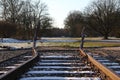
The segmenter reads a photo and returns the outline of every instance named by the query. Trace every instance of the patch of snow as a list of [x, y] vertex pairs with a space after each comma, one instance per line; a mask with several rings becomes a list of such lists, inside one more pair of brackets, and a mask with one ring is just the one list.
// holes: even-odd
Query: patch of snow
[[102, 80], [98, 77], [28, 77], [26, 78], [22, 78], [19, 80]]
[[57, 40], [56, 38], [56, 40], [46, 39], [37, 40], [40, 42], [76, 42], [80, 40], [61, 40], [63, 39], [59, 40], [61, 39]]
[[30, 42], [30, 40], [21, 40], [10, 38], [2, 38], [4, 39], [0, 39], [0, 42], [3, 43], [19, 43], [26, 42]]
[[0, 37], [0, 50], [7, 49], [12, 50], [26, 48], [31, 48], [32, 47], [31, 40], [21, 40], [10, 38], [5, 38], [1, 39]]
[[47, 74], [45, 73], [54, 74], [58, 74], [62, 73], [60, 74], [67, 73], [72, 74], [79, 73], [84, 74], [82, 73], [87, 74], [91, 74], [95, 72], [91, 71], [30, 71], [27, 73], [34, 74]]

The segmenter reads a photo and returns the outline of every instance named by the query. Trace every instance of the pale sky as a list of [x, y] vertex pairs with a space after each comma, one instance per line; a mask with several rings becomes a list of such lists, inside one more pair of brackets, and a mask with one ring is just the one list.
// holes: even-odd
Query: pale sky
[[64, 26], [64, 21], [70, 11], [76, 10], [83, 11], [86, 6], [90, 4], [89, 3], [93, 1], [94, 0], [42, 0], [42, 2], [43, 2], [48, 6], [48, 10], [50, 15], [53, 19], [54, 21], [54, 25], [53, 23], [54, 27], [56, 27], [63, 28]]

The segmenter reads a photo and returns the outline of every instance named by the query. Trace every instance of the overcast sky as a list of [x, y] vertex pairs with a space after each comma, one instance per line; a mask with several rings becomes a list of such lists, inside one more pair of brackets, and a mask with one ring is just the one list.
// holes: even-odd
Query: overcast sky
[[45, 3], [48, 7], [49, 13], [52, 18], [53, 18], [54, 22], [54, 26], [56, 27], [63, 28], [64, 26], [63, 22], [64, 24], [64, 20], [67, 16], [70, 11], [77, 10], [83, 11], [86, 6], [92, 1], [94, 0], [42, 0], [42, 2], [46, 2]]

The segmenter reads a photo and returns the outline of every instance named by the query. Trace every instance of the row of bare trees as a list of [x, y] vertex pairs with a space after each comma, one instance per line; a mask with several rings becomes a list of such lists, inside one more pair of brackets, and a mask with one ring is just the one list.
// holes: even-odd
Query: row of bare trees
[[[0, 7], [1, 13], [0, 11], [1, 20], [3, 21], [0, 21], [0, 37], [9, 37], [13, 36], [27, 39], [31, 39], [33, 35], [35, 29], [37, 28], [38, 36], [45, 36], [50, 33], [51, 33], [52, 30], [48, 30], [52, 28], [52, 20], [49, 16], [47, 8], [47, 5], [40, 0], [35, 1], [27, 0], [0, 0]], [[86, 8], [84, 12], [76, 11], [71, 11], [67, 17], [64, 22], [65, 26], [65, 33], [67, 29], [67, 35], [71, 35], [73, 37], [79, 37], [81, 33], [83, 27], [85, 27], [85, 31], [88, 36], [90, 35], [95, 36], [104, 36], [104, 39], [107, 39], [109, 35], [120, 37], [120, 15], [120, 0], [95, 0]], [[63, 29], [62, 31], [64, 32]], [[57, 30], [59, 30], [58, 28]]]
[[[29, 39], [33, 36], [34, 29], [35, 29], [37, 25], [40, 33], [40, 30], [42, 32], [44, 32], [44, 30], [52, 27], [52, 20], [49, 16], [47, 8], [47, 5], [40, 0], [33, 1], [29, 0], [1, 0], [0, 3], [0, 7], [2, 11], [1, 10], [1, 15], [2, 15], [1, 19], [6, 22], [9, 23], [17, 24], [17, 31], [16, 36]], [[6, 36], [2, 36], [0, 37], [4, 37]], [[8, 36], [11, 37], [11, 36], [12, 35]], [[41, 36], [40, 34], [38, 35]]]
[[88, 35], [91, 33], [94, 35], [95, 34], [97, 34], [99, 37], [100, 35], [104, 37], [104, 39], [108, 39], [108, 35], [109, 37], [112, 32], [112, 35], [120, 37], [120, 31], [119, 33], [120, 27], [120, 0], [96, 0], [92, 2], [91, 5], [90, 5], [85, 9], [84, 13], [80, 12], [81, 11], [76, 11], [70, 12], [68, 16], [67, 17], [64, 22], [65, 24], [65, 28], [69, 29], [71, 34], [71, 36], [80, 36], [81, 31], [83, 27], [86, 27], [86, 30], [85, 30]]

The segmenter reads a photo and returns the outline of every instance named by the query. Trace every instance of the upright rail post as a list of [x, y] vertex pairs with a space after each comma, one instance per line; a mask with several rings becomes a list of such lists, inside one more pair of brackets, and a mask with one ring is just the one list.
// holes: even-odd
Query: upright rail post
[[84, 42], [85, 34], [84, 33], [85, 27], [83, 27], [81, 34], [81, 40], [80, 49], [83, 49]]
[[33, 50], [36, 46], [37, 36], [40, 25], [40, 20], [38, 20], [36, 27], [35, 25], [35, 30], [33, 40]]

